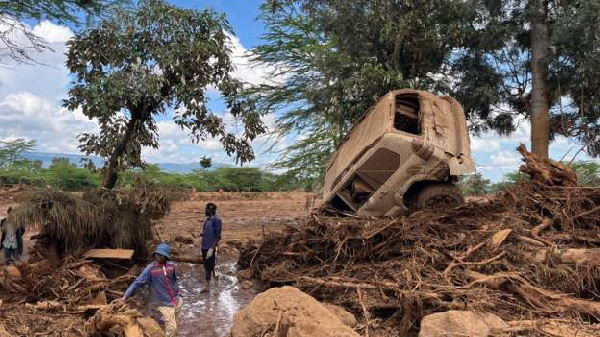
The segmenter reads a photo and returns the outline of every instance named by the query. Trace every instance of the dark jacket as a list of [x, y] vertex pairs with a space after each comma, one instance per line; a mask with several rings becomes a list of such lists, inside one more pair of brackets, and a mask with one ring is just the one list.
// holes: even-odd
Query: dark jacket
[[204, 223], [202, 240], [201, 247], [202, 250], [207, 250], [213, 247], [217, 241], [221, 239], [222, 225], [222, 221], [218, 215], [213, 215]]
[[[23, 254], [23, 236], [25, 232], [25, 228], [23, 226], [19, 226], [17, 229], [16, 234], [17, 238], [17, 249], [19, 254]], [[0, 221], [0, 228], [2, 232], [1, 236], [0, 237], [0, 246], [2, 246], [5, 238], [6, 231], [4, 227], [4, 225], [7, 219], [5, 218], [1, 220]]]

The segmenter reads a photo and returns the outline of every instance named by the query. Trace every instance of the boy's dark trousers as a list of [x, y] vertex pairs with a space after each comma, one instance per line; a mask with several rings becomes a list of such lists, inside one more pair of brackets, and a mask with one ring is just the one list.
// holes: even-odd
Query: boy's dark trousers
[[211, 276], [215, 274], [214, 273], [216, 262], [216, 252], [213, 252], [213, 255], [209, 258], [207, 258], [207, 256], [208, 250], [202, 249], [202, 255], [205, 272], [205, 278], [207, 282], [210, 282], [211, 278]]
[[13, 249], [9, 248], [3, 248], [4, 258], [5, 264], [8, 264], [12, 262], [18, 262], [20, 261], [20, 257], [19, 250], [16, 248]]

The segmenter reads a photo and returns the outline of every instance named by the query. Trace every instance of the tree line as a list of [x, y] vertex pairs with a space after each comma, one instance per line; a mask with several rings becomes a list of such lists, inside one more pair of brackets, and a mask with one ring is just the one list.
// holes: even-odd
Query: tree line
[[[183, 190], [195, 189], [200, 192], [220, 191], [253, 192], [289, 191], [310, 190], [311, 186], [309, 181], [301, 181], [288, 174], [278, 174], [251, 167], [224, 167], [208, 170], [210, 158], [203, 157], [198, 168], [189, 173], [176, 173], [163, 171], [156, 165], [147, 165], [142, 169], [128, 169], [121, 174], [115, 186], [126, 188], [133, 185], [137, 176], [152, 185], [168, 189]], [[24, 158], [22, 153], [33, 149], [34, 143], [21, 140], [10, 142], [0, 142], [0, 185], [8, 185], [21, 184], [40, 187], [50, 187], [66, 191], [81, 191], [100, 187], [102, 183], [102, 172], [88, 161], [82, 166], [72, 162], [67, 158], [53, 158], [51, 164], [45, 169], [41, 161], [31, 161]]]
[[[461, 176], [457, 184], [465, 195], [483, 195], [503, 191], [528, 180], [528, 176], [517, 171], [506, 173], [501, 181], [493, 184], [490, 179], [486, 179], [482, 174], [478, 172], [473, 174]], [[571, 163], [563, 162], [576, 172], [577, 179], [580, 186], [595, 187], [600, 187], [600, 164], [593, 161], [579, 161]]]

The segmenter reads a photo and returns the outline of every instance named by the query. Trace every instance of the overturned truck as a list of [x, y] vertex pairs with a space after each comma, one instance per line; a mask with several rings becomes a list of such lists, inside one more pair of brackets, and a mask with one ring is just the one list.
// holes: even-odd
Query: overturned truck
[[436, 208], [452, 206], [463, 202], [463, 197], [455, 183], [459, 175], [475, 172], [475, 166], [471, 156], [469, 135], [467, 129], [465, 116], [462, 106], [454, 99], [447, 96], [439, 97], [427, 92], [403, 89], [391, 92], [379, 99], [352, 128], [331, 159], [327, 168], [324, 189], [324, 205], [326, 209], [368, 216], [393, 216], [419, 209]]

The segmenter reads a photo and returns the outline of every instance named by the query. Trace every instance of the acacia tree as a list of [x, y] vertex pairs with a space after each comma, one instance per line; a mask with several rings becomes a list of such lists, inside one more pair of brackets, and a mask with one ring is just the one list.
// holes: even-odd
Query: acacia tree
[[448, 64], [454, 49], [461, 46], [476, 13], [463, 1], [432, 0], [416, 2], [411, 1], [367, 0], [348, 1], [334, 0], [268, 0], [262, 7], [261, 19], [265, 22], [266, 32], [263, 38], [264, 43], [252, 50], [254, 62], [266, 64], [274, 71], [270, 77], [277, 80], [254, 88], [247, 93], [258, 100], [260, 110], [266, 113], [281, 112], [276, 124], [277, 136], [299, 133], [304, 136], [284, 151], [277, 165], [288, 169], [299, 178], [319, 178], [324, 175], [325, 167], [330, 155], [344, 138], [351, 126], [378, 98], [395, 89], [409, 87], [436, 91], [440, 82], [432, 74], [440, 73]]
[[597, 75], [600, 71], [600, 31], [590, 27], [596, 27], [600, 13], [600, 2], [593, 0], [537, 0], [497, 1], [473, 0], [469, 3], [477, 12], [475, 24], [464, 47], [460, 50], [453, 65], [453, 74], [458, 80], [452, 94], [462, 103], [476, 130], [496, 129], [484, 120], [477, 121], [477, 116], [492, 116], [487, 120], [496, 120], [505, 125], [505, 133], [512, 131], [516, 120], [527, 119], [531, 120], [531, 134], [532, 152], [542, 157], [548, 157], [549, 141], [557, 134], [578, 139], [590, 155], [598, 155], [600, 151], [599, 125], [597, 121], [600, 116], [600, 100], [597, 93], [600, 88], [600, 79]]
[[301, 139], [284, 151], [278, 164], [301, 176], [318, 177], [323, 175], [328, 158], [352, 125], [378, 98], [393, 89], [410, 87], [454, 96], [465, 108], [471, 132], [479, 134], [490, 130], [506, 136], [516, 129], [517, 120], [531, 120], [533, 151], [539, 155], [547, 157], [549, 142], [555, 133], [579, 139], [591, 155], [600, 153], [600, 97], [597, 93], [600, 86], [600, 58], [600, 30], [595, 29], [600, 11], [600, 2], [593, 0], [526, 0], [508, 1], [466, 0], [393, 1], [389, 0], [266, 0], [260, 17], [266, 24], [264, 43], [252, 50], [255, 62], [264, 63], [274, 69], [272, 77], [281, 81], [253, 88], [250, 94], [259, 98], [259, 108], [266, 112], [280, 111], [277, 127], [278, 135], [301, 134]]
[[[31, 31], [25, 22], [29, 20], [50, 20], [62, 24], [81, 24], [81, 14], [84, 13], [88, 20], [100, 15], [112, 6], [124, 5], [129, 1], [121, 0], [13, 0], [9, 1], [0, 1], [0, 62], [8, 59], [23, 63], [35, 62], [30, 53], [50, 49], [46, 42]], [[28, 42], [24, 43], [15, 38], [19, 33], [23, 34]]]
[[23, 159], [22, 154], [31, 151], [36, 147], [36, 141], [29, 141], [22, 139], [17, 139], [13, 141], [0, 141], [0, 168], [10, 166], [16, 162]]
[[[111, 190], [117, 182], [120, 171], [127, 167], [142, 167], [141, 150], [144, 146], [158, 148], [157, 116], [172, 113], [174, 122], [183, 129], [188, 130], [192, 140], [197, 142], [213, 136], [219, 139], [228, 155], [234, 155], [236, 160], [243, 163], [255, 157], [249, 142], [264, 131], [264, 126], [251, 101], [238, 98], [243, 84], [230, 76], [233, 69], [227, 35], [232, 30], [224, 17], [210, 10], [198, 11], [178, 8], [160, 0], [144, 0], [139, 2], [138, 7], [130, 10], [120, 10], [113, 16], [100, 22], [98, 27], [80, 32], [68, 43], [67, 66], [76, 78], [63, 105], [71, 110], [80, 109], [86, 117], [98, 119], [100, 134], [85, 133], [79, 136], [81, 150], [87, 154], [93, 153], [105, 158], [102, 187]], [[241, 135], [228, 132], [221, 117], [207, 109], [206, 87], [215, 87], [221, 92], [229, 112], [243, 124], [244, 130]]]

